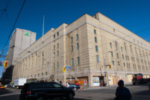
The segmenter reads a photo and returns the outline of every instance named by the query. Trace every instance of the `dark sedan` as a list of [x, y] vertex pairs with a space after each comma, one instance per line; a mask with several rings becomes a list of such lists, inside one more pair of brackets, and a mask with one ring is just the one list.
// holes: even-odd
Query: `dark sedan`
[[67, 98], [65, 99], [70, 100], [72, 100], [73, 99], [75, 95], [74, 91], [70, 88], [65, 87], [55, 82], [35, 82], [37, 83], [33, 82], [35, 83], [28, 83], [24, 85], [21, 91], [20, 98], [20, 100], [49, 100], [51, 98], [57, 98], [55, 97], [63, 99]]

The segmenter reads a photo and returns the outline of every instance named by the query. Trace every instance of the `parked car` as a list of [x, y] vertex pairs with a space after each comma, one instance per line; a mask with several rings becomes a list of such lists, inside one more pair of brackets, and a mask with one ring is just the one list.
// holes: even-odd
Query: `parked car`
[[0, 89], [4, 89], [6, 87], [4, 86], [0, 86]]
[[69, 84], [69, 88], [75, 89], [76, 90], [80, 89], [80, 85], [73, 84]]
[[59, 84], [55, 82], [34, 82], [30, 83], [26, 83], [23, 87], [21, 91], [20, 98], [20, 100], [49, 100], [51, 98], [57, 98], [55, 97], [59, 98], [58, 97], [62, 99], [72, 100], [74, 98], [75, 94], [75, 92], [70, 88], [65, 87], [60, 84]]

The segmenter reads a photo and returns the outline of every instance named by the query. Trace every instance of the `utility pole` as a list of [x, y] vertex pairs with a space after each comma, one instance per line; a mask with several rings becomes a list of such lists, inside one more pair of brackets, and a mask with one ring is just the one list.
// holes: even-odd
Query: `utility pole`
[[45, 16], [43, 16], [43, 20], [42, 29], [42, 44], [43, 42], [44, 30], [45, 18]]

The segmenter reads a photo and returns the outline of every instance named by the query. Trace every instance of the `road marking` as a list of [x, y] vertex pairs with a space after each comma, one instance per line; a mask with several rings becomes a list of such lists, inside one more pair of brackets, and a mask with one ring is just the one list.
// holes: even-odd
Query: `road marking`
[[15, 95], [19, 95], [21, 93], [10, 93], [8, 94], [0, 95], [0, 97], [10, 96]]

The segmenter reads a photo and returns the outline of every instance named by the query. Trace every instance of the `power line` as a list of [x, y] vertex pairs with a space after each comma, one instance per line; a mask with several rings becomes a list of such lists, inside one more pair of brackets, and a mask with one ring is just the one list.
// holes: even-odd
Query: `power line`
[[26, 0], [24, 0], [20, 9], [18, 13], [14, 23], [11, 30], [10, 31], [8, 38], [5, 44], [4, 45], [4, 46], [1, 51], [1, 54], [2, 56], [5, 49], [5, 47], [8, 47], [6, 46], [8, 42], [9, 41], [13, 31], [20, 16], [25, 4]]

